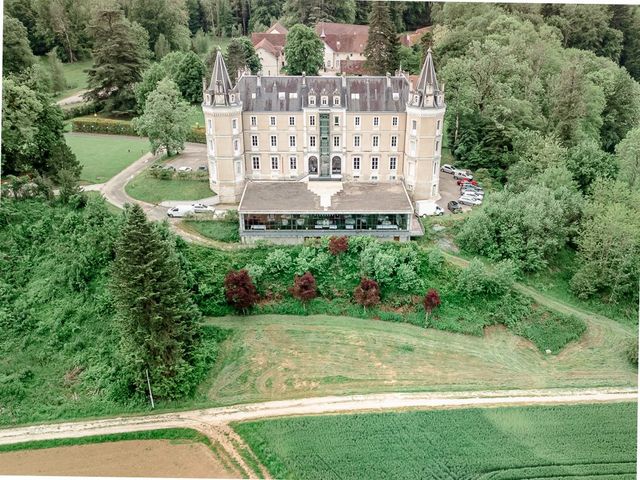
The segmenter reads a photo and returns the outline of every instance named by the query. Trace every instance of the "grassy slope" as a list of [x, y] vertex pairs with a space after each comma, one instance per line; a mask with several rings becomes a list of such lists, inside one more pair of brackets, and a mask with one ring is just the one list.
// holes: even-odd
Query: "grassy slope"
[[143, 155], [149, 152], [149, 144], [147, 140], [130, 137], [110, 135], [100, 135], [71, 133], [65, 135], [65, 140], [83, 167], [81, 180], [91, 184], [96, 183], [103, 183], [121, 171]]
[[234, 426], [275, 478], [333, 479], [368, 478], [462, 478], [520, 479], [525, 478], [571, 478], [612, 474], [609, 478], [634, 479], [636, 470], [636, 404], [610, 404], [606, 405], [547, 406], [508, 408], [371, 414], [286, 418], [239, 424]]
[[429, 390], [433, 391], [520, 388], [623, 386], [636, 385], [636, 373], [616, 345], [630, 337], [633, 333], [604, 327], [591, 329], [580, 342], [572, 344], [556, 356], [542, 354], [529, 342], [510, 333], [504, 327], [490, 327], [483, 338], [422, 328], [411, 325], [340, 317], [320, 316], [304, 317], [265, 315], [261, 316], [214, 318], [209, 323], [221, 328], [232, 328], [236, 331], [221, 347], [219, 360], [199, 393], [210, 402], [225, 404], [314, 396], [389, 391]]
[[146, 170], [133, 179], [124, 187], [127, 194], [136, 199], [152, 203], [158, 203], [168, 200], [182, 201], [191, 200], [198, 200], [209, 197], [214, 195], [207, 181], [174, 179], [168, 180], [153, 178]]
[[240, 240], [237, 222], [232, 222], [221, 220], [207, 220], [203, 221], [185, 220], [182, 223], [182, 228], [188, 231], [192, 231], [207, 238], [226, 243], [236, 243]]
[[194, 127], [204, 128], [204, 114], [200, 105], [190, 105], [189, 110], [189, 120], [190, 124]]
[[[93, 60], [90, 59], [77, 62], [63, 64], [63, 68], [66, 82], [67, 82], [67, 88], [58, 94], [54, 99], [57, 100], [68, 97], [78, 92], [87, 88], [87, 81], [88, 77], [86, 71], [87, 69], [91, 68], [93, 64]], [[45, 56], [40, 57], [40, 62], [47, 67], [47, 61]]]

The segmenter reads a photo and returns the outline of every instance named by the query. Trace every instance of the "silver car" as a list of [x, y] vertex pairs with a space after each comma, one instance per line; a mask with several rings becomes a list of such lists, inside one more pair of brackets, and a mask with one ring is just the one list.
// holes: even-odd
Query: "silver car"
[[475, 206], [478, 205], [482, 204], [482, 200], [479, 198], [475, 196], [469, 195], [463, 195], [458, 199], [458, 203], [465, 205]]

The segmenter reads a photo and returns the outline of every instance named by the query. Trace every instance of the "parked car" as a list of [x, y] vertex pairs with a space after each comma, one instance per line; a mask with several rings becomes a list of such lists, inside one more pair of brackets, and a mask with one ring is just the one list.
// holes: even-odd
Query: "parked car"
[[470, 195], [462, 195], [458, 200], [459, 204], [474, 206], [482, 204], [482, 200], [474, 196]]
[[192, 167], [184, 166], [178, 168], [178, 172], [182, 172], [185, 173], [190, 172], [192, 171]]
[[468, 183], [475, 186], [478, 186], [478, 182], [474, 180], [470, 180], [465, 178], [462, 178], [457, 180], [457, 185], [462, 185]]
[[462, 212], [462, 208], [460, 204], [456, 201], [449, 201], [447, 205], [448, 210], [450, 210], [453, 214]]
[[465, 193], [473, 194], [479, 196], [484, 196], [484, 191], [480, 189], [468, 188], [461, 188], [460, 191], [461, 194], [467, 194]]
[[453, 172], [454, 179], [458, 180], [459, 179], [464, 179], [471, 180], [474, 178], [471, 174], [461, 170], [457, 170]]
[[183, 206], [178, 206], [170, 208], [167, 212], [167, 216], [171, 218], [176, 218], [187, 217], [191, 216], [195, 213], [193, 206], [187, 205], [181, 205]]
[[480, 187], [474, 186], [470, 184], [463, 184], [460, 189], [461, 192], [465, 192], [468, 191], [473, 192], [480, 193], [484, 194], [484, 190]]
[[444, 164], [441, 168], [441, 171], [448, 174], [453, 174], [457, 169], [456, 167], [448, 164]]
[[205, 165], [200, 165], [197, 169], [197, 171], [202, 172], [206, 172], [208, 171], [208, 167]]
[[444, 210], [439, 206], [435, 204], [435, 202], [427, 200], [415, 201], [415, 212], [418, 217], [433, 216], [439, 216], [444, 214]]
[[461, 194], [461, 197], [470, 198], [482, 202], [484, 198], [483, 195], [478, 194], [471, 192], [465, 192]]
[[175, 167], [171, 165], [168, 165], [163, 167], [163, 170], [166, 170], [175, 172], [176, 170], [176, 168]]
[[194, 212], [197, 213], [212, 213], [215, 211], [214, 210], [201, 203], [195, 203], [190, 206], [192, 207]]
[[162, 165], [156, 163], [152, 165], [151, 165], [150, 169], [153, 170], [157, 169], [161, 169], [162, 167]]

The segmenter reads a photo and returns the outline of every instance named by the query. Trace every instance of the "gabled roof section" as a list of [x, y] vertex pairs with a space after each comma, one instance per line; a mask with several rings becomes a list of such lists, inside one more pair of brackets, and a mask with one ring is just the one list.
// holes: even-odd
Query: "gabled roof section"
[[220, 49], [218, 49], [212, 74], [209, 90], [212, 90], [216, 93], [227, 93], [232, 87], [225, 61]]
[[280, 22], [276, 21], [265, 33], [270, 34], [282, 34], [286, 35], [288, 33], [288, 29], [285, 28]]
[[430, 92], [431, 93], [439, 91], [434, 63], [433, 61], [431, 48], [429, 48], [416, 86], [416, 90], [422, 93]]

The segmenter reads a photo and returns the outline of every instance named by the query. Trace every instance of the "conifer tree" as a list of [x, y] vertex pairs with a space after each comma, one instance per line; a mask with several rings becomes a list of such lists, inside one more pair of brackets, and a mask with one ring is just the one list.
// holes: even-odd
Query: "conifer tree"
[[390, 11], [388, 3], [384, 1], [372, 3], [371, 11], [369, 18], [369, 31], [367, 43], [364, 54], [366, 58], [365, 66], [370, 73], [376, 75], [384, 75], [388, 72], [392, 73], [399, 67], [399, 44], [395, 27], [391, 19]]
[[123, 370], [128, 373], [131, 387], [142, 394], [147, 392], [146, 372], [148, 372], [154, 397], [175, 398], [190, 393], [193, 387], [194, 353], [200, 338], [200, 313], [196, 307], [186, 286], [185, 277], [173, 246], [148, 222], [142, 209], [138, 204], [126, 210], [124, 224], [115, 249], [116, 256], [112, 271], [112, 291], [115, 298], [120, 324], [118, 329], [121, 336], [120, 355]]

